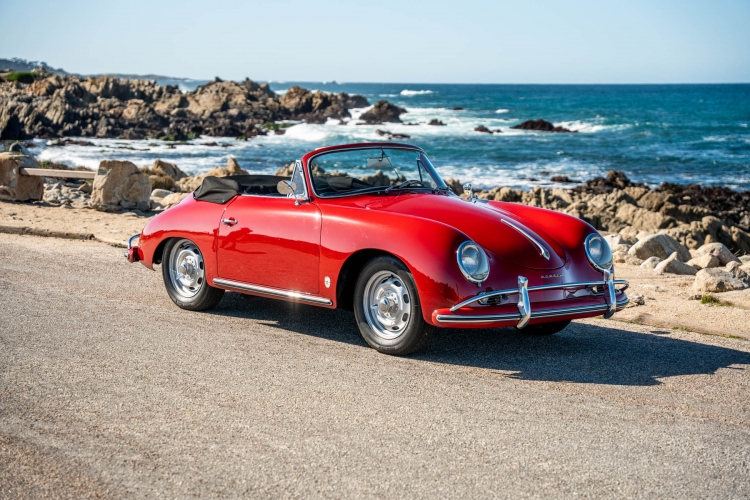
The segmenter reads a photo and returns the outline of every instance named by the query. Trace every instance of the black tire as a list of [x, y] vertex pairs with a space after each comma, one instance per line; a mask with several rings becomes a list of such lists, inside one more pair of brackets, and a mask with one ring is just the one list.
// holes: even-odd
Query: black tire
[[567, 320], [563, 321], [545, 323], [534, 325], [530, 325], [521, 330], [524, 333], [537, 336], [546, 336], [555, 334], [566, 328], [571, 322], [571, 320]]
[[[162, 261], [162, 273], [165, 286], [170, 297], [175, 304], [182, 309], [193, 311], [201, 311], [213, 308], [219, 303], [224, 294], [224, 290], [210, 286], [205, 279], [205, 270], [201, 253], [197, 246], [189, 239], [170, 239], [165, 246]], [[194, 274], [197, 279], [192, 290], [181, 281], [173, 276], [173, 265], [181, 253], [196, 264], [190, 268], [195, 270]], [[191, 251], [195, 257], [190, 256]], [[184, 276], [188, 276], [187, 272]]]
[[[353, 307], [358, 327], [365, 341], [379, 352], [392, 355], [407, 355], [415, 352], [426, 346], [433, 329], [423, 318], [417, 289], [412, 276], [407, 267], [401, 261], [389, 256], [381, 256], [373, 259], [364, 266], [357, 280], [354, 296]], [[386, 310], [373, 311], [371, 307], [369, 314], [365, 309], [365, 295], [371, 306], [373, 297], [381, 296]], [[393, 315], [393, 320], [398, 327], [389, 324], [389, 315]], [[384, 294], [378, 295], [378, 290]]]

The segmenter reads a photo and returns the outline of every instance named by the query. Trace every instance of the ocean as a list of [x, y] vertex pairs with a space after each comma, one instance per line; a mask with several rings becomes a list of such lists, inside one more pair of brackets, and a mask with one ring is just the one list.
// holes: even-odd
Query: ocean
[[[644, 182], [653, 187], [664, 181], [685, 184], [721, 185], [740, 190], [750, 190], [750, 84], [702, 85], [486, 85], [307, 82], [269, 82], [273, 90], [281, 94], [293, 85], [318, 90], [365, 95], [372, 105], [382, 98], [407, 109], [402, 124], [356, 125], [356, 118], [363, 110], [353, 110], [354, 119], [342, 126], [335, 120], [322, 125], [296, 124], [287, 129], [285, 135], [270, 135], [243, 141], [232, 138], [203, 137], [188, 145], [169, 146], [154, 140], [130, 141], [111, 139], [90, 139], [96, 146], [45, 147], [46, 141], [36, 141], [42, 148], [39, 158], [95, 168], [101, 159], [124, 159], [143, 167], [157, 158], [176, 163], [181, 169], [194, 175], [226, 163], [227, 156], [234, 156], [244, 169], [269, 174], [312, 149], [333, 144], [381, 140], [376, 129], [410, 135], [405, 141], [423, 147], [442, 176], [472, 183], [476, 189], [503, 186], [528, 189], [536, 185], [563, 186], [550, 181], [551, 176], [565, 175], [580, 182], [616, 169], [625, 172], [633, 181]], [[574, 134], [524, 131], [509, 128], [525, 120], [541, 118], [578, 132]], [[473, 131], [479, 124], [502, 132], [490, 135]], [[193, 81], [179, 83], [185, 91], [205, 82]], [[433, 118], [442, 121], [446, 126], [427, 125]], [[200, 144], [219, 142], [219, 147]]]

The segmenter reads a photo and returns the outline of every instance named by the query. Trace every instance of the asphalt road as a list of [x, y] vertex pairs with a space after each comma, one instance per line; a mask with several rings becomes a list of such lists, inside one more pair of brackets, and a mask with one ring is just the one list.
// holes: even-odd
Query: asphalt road
[[119, 250], [102, 244], [0, 234], [0, 498], [87, 497], [345, 497], [450, 498], [527, 497], [748, 498], [750, 492], [750, 342], [677, 331], [661, 331], [605, 320], [578, 322], [552, 338], [531, 338], [512, 330], [448, 330], [438, 333], [424, 353], [406, 358], [387, 357], [365, 347], [350, 314], [228, 293], [217, 309], [206, 314], [179, 311], [166, 296], [159, 274], [125, 262]]

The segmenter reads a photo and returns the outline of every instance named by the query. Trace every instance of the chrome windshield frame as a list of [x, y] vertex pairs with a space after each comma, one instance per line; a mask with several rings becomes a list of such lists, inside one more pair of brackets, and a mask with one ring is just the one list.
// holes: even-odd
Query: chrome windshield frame
[[369, 188], [333, 195], [320, 195], [315, 189], [314, 177], [312, 173], [312, 163], [314, 159], [320, 156], [352, 151], [377, 150], [389, 149], [393, 150], [412, 151], [419, 155], [418, 161], [422, 161], [424, 168], [431, 177], [437, 186], [437, 188], [418, 187], [409, 187], [407, 189], [431, 192], [435, 189], [448, 188], [447, 184], [440, 176], [425, 153], [421, 148], [415, 146], [409, 147], [401, 145], [383, 145], [379, 146], [370, 146], [323, 151], [312, 156], [307, 160], [307, 165], [303, 165], [306, 175], [309, 176], [310, 186], [314, 196], [321, 199], [332, 199], [383, 191], [390, 186], [375, 186]]

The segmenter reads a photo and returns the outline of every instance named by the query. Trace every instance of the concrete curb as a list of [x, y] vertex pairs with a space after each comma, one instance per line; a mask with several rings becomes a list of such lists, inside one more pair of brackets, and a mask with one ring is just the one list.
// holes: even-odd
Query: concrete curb
[[6, 226], [0, 225], [0, 233], [20, 235], [29, 235], [45, 237], [50, 237], [66, 239], [97, 241], [118, 247], [126, 247], [128, 242], [98, 237], [91, 233], [65, 232], [21, 226]]

